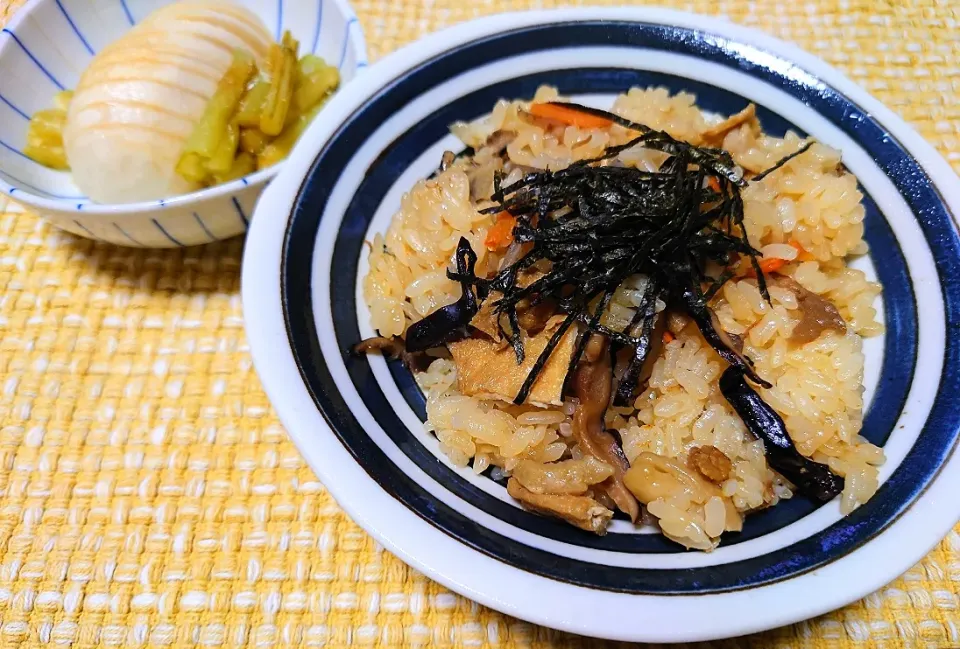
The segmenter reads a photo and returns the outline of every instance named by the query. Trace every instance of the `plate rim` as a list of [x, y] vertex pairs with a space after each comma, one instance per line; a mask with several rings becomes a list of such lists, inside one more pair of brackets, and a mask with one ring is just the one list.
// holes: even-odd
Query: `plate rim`
[[[608, 594], [519, 571], [459, 543], [400, 505], [363, 471], [329, 429], [317, 430], [326, 425], [303, 384], [287, 340], [282, 311], [280, 279], [281, 250], [288, 219], [302, 182], [317, 152], [341, 124], [336, 118], [312, 125], [277, 178], [265, 192], [257, 208], [243, 260], [242, 291], [244, 315], [255, 368], [281, 420], [308, 463], [348, 515], [400, 559], [445, 586], [490, 607], [539, 624], [576, 633], [621, 640], [668, 642], [706, 640], [744, 634], [806, 619], [852, 602], [889, 582], [923, 557], [955, 524], [960, 515], [958, 506], [948, 510], [949, 492], [960, 486], [960, 471], [954, 479], [942, 468], [960, 463], [956, 453], [951, 454], [925, 492], [880, 535], [822, 569], [787, 580], [738, 592], [675, 596]], [[944, 159], [909, 126], [861, 88], [822, 61], [792, 45], [755, 30], [707, 16], [669, 10], [641, 8], [588, 8], [500, 14], [464, 23], [429, 36], [389, 55], [342, 91], [327, 106], [328, 117], [343, 118], [400, 73], [447, 49], [503, 29], [527, 25], [583, 20], [612, 20], [654, 23], [690, 28], [767, 50], [804, 68], [854, 100], [895, 136], [928, 175], [955, 216], [960, 208], [960, 193], [954, 173]], [[689, 625], [690, 611], [723, 597], [731, 601], [786, 586], [816, 589], [818, 583], [831, 585], [816, 598], [802, 598], [786, 611], [753, 611], [747, 620], [700, 614], [701, 625]], [[610, 597], [659, 610], [660, 628], [639, 625], [635, 616], [619, 626], [587, 613], [608, 610]], [[877, 563], [868, 557], [879, 553], [899, 559], [879, 577], [837, 580], [834, 573], [854, 574], [856, 564]], [[572, 590], [595, 599], [575, 617], [558, 613], [546, 603], [570, 595]], [[502, 596], [501, 576], [524, 586], [510, 590], [536, 589], [545, 596], [524, 602]], [[902, 529], [916, 518], [923, 520], [925, 533], [904, 553]], [[365, 498], [349, 498], [349, 490], [362, 487]], [[898, 536], [896, 554], [883, 547], [889, 544]], [[286, 212], [286, 219], [276, 219], [277, 212]]]

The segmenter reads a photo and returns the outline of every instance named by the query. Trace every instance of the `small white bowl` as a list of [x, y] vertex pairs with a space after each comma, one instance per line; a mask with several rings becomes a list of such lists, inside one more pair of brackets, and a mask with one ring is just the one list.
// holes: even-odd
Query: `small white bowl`
[[[119, 38], [136, 23], [172, 0], [29, 0], [0, 33], [0, 192], [31, 208], [54, 225], [80, 236], [126, 246], [156, 248], [195, 245], [243, 234], [262, 189], [279, 171], [283, 163], [219, 186], [166, 199], [126, 204], [100, 204], [92, 202], [73, 184], [70, 173], [51, 170], [23, 156], [29, 117], [36, 111], [50, 107], [56, 92], [74, 87], [94, 54]], [[274, 29], [278, 40], [287, 29], [301, 42], [302, 51], [315, 53], [339, 67], [342, 83], [348, 82], [367, 65], [366, 45], [359, 22], [346, 0], [236, 0]]]

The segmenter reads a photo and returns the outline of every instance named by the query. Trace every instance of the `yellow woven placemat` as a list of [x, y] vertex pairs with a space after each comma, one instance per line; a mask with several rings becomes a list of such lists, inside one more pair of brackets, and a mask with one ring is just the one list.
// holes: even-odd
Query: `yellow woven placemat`
[[[144, 252], [99, 245], [59, 232], [29, 214], [0, 204], [0, 647], [74, 644], [78, 647], [269, 646], [591, 647], [608, 645], [535, 627], [480, 607], [427, 580], [385, 552], [342, 513], [286, 437], [253, 372], [244, 336], [239, 293], [241, 242], [235, 241], [186, 250]], [[960, 14], [949, 0], [692, 0], [665, 3], [684, 9], [717, 14], [791, 40], [836, 65], [907, 119], [960, 170]], [[960, 536], [955, 532], [924, 560], [895, 583], [843, 610], [804, 623], [747, 638], [703, 645], [728, 648], [960, 646]], [[359, 0], [356, 6], [374, 59], [434, 29], [490, 12], [557, 5], [550, 0]], [[0, 22], [18, 5], [0, 1]]]

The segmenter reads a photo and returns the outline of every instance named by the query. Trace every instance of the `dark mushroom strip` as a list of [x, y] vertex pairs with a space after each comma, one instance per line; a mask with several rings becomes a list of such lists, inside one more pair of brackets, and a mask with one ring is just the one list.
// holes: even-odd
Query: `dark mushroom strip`
[[400, 358], [404, 352], [405, 348], [403, 339], [395, 336], [390, 338], [379, 336], [363, 339], [352, 348], [354, 354], [361, 355], [373, 352], [379, 352], [384, 355], [393, 358]]
[[652, 338], [658, 316], [656, 312], [656, 305], [659, 293], [656, 281], [652, 277], [646, 285], [641, 303], [637, 308], [634, 319], [624, 332], [634, 335], [634, 329], [638, 322], [641, 329], [640, 334], [636, 335], [637, 343], [634, 348], [633, 355], [620, 378], [614, 400], [614, 405], [624, 406], [632, 403], [636, 393], [640, 376], [647, 358], [652, 348]]
[[751, 362], [738, 348], [742, 349], [742, 341], [733, 340], [722, 328], [716, 314], [699, 299], [692, 289], [686, 289], [683, 294], [687, 312], [697, 325], [704, 338], [718, 353], [722, 358], [763, 388], [771, 388], [771, 384], [760, 377], [753, 368]]
[[844, 487], [844, 480], [832, 472], [827, 465], [816, 462], [805, 457], [799, 452], [790, 437], [783, 420], [747, 383], [741, 370], [736, 367], [729, 367], [722, 375], [719, 382], [721, 392], [743, 421], [751, 433], [764, 442], [766, 459], [771, 467], [793, 483], [800, 493], [821, 503], [829, 501], [841, 493]]
[[461, 282], [463, 292], [461, 297], [457, 302], [440, 308], [408, 328], [406, 336], [406, 349], [411, 352], [424, 351], [468, 335], [467, 327], [479, 309], [477, 296], [469, 279], [462, 279], [474, 275], [477, 257], [467, 240], [461, 236], [456, 253], [457, 272], [454, 276]]
[[728, 332], [724, 332], [725, 334], [726, 341], [730, 348], [734, 350], [738, 354], [743, 355], [744, 339], [741, 335], [732, 334]]
[[[650, 336], [651, 346], [641, 367], [635, 383], [634, 394], [641, 392], [646, 389], [655, 364], [663, 349], [664, 343], [664, 335], [668, 328], [668, 318], [666, 313], [660, 313], [656, 319], [656, 323]], [[633, 350], [629, 348], [622, 348], [617, 351], [614, 375], [618, 383], [622, 382], [628, 364], [634, 356]]]
[[518, 135], [515, 131], [500, 129], [492, 133], [485, 141], [481, 148], [484, 149], [490, 149], [498, 155], [503, 153], [507, 147]]
[[519, 501], [527, 508], [541, 514], [561, 519], [581, 529], [601, 535], [605, 533], [613, 512], [596, 500], [588, 496], [563, 494], [537, 494], [527, 489], [515, 478], [510, 477], [507, 484], [507, 491], [509, 495]]
[[356, 355], [363, 355], [378, 352], [390, 358], [401, 360], [408, 370], [416, 372], [425, 370], [434, 359], [422, 353], [415, 353], [407, 351], [404, 340], [396, 336], [390, 338], [379, 336], [363, 339], [350, 350]]
[[425, 351], [467, 336], [469, 332], [467, 326], [477, 312], [461, 299], [454, 303], [443, 307], [439, 309], [413, 325], [407, 331], [406, 343], [410, 351]]
[[459, 152], [452, 155], [452, 159], [447, 154], [452, 152], [447, 151], [442, 155], [440, 165], [428, 176], [428, 180], [434, 178], [444, 171], [458, 159], [472, 157], [476, 152], [474, 148], [470, 147], [466, 147]]
[[587, 333], [591, 338], [587, 345], [583, 360], [578, 367], [572, 381], [574, 393], [579, 401], [573, 417], [573, 434], [582, 452], [614, 467], [614, 473], [597, 487], [603, 490], [624, 513], [635, 523], [639, 518], [640, 510], [637, 500], [624, 484], [623, 477], [630, 467], [617, 439], [604, 429], [604, 415], [610, 402], [612, 375], [611, 361], [606, 342], [602, 336]]
[[456, 154], [453, 152], [448, 150], [443, 153], [441, 160], [441, 163], [439, 169], [440, 172], [444, 172], [454, 163], [456, 159]]

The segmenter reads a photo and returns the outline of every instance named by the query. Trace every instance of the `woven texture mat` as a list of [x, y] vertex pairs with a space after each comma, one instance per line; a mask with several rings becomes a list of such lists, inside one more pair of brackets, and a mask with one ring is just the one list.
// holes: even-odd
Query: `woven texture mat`
[[[231, 241], [188, 250], [142, 252], [100, 245], [59, 232], [11, 205], [0, 208], [0, 645], [149, 646], [239, 645], [495, 647], [589, 647], [609, 645], [520, 623], [454, 595], [410, 569], [384, 551], [341, 512], [287, 438], [254, 374], [244, 335], [239, 292], [241, 241]], [[835, 65], [908, 120], [960, 170], [960, 11], [948, 0], [810, 0], [695, 0], [669, 3], [683, 9], [718, 14], [795, 42]], [[702, 647], [960, 647], [960, 536], [955, 532], [918, 565], [890, 586], [843, 610], [802, 624]], [[553, 2], [494, 0], [357, 0], [373, 60], [430, 31], [483, 14], [512, 9], [553, 6]], [[16, 9], [0, 0], [0, 22]]]

